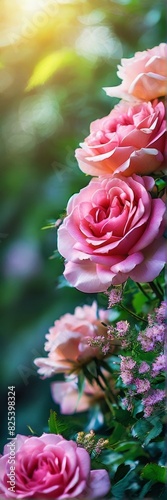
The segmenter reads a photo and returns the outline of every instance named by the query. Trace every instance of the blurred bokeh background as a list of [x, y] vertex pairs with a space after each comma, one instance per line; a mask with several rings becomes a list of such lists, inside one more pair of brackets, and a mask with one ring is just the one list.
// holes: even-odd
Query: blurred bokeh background
[[65, 213], [66, 204], [70, 196], [88, 183], [89, 178], [79, 171], [73, 151], [89, 132], [89, 125], [91, 121], [108, 113], [117, 101], [107, 97], [101, 87], [120, 83], [116, 73], [116, 67], [122, 57], [131, 57], [135, 51], [150, 48], [166, 40], [166, 22], [165, 1], [159, 0], [77, 0], [1, 0], [0, 7], [1, 30], [0, 39], [1, 53], [0, 62], [1, 130], [1, 203], [0, 226], [1, 274], [0, 290], [1, 316], [1, 421], [2, 445], [7, 439], [7, 386], [16, 386], [16, 432], [28, 434], [28, 424], [39, 434], [47, 424], [50, 408], [55, 408], [50, 395], [50, 380], [41, 381], [33, 364], [33, 359], [44, 354], [44, 336], [56, 318], [68, 311], [72, 312], [77, 304], [92, 303], [92, 298], [68, 287], [62, 287], [63, 260], [56, 254], [56, 229], [42, 229]]

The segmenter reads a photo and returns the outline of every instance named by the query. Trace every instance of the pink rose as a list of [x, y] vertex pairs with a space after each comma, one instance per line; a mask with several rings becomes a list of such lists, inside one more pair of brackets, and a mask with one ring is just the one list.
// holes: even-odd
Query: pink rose
[[90, 293], [105, 291], [111, 284], [116, 285], [125, 282], [129, 277], [133, 280], [138, 282], [149, 282], [159, 275], [166, 261], [166, 249], [165, 240], [162, 236], [164, 229], [163, 217], [165, 212], [165, 203], [160, 199], [152, 199], [149, 191], [154, 187], [154, 181], [152, 177], [140, 177], [135, 174], [128, 178], [121, 177], [99, 178], [92, 179], [88, 185], [70, 199], [67, 208], [67, 215], [58, 231], [58, 250], [67, 260], [64, 275], [73, 286], [84, 292]]
[[28, 437], [17, 434], [14, 448], [16, 445], [15, 466], [15, 486], [14, 491], [10, 493], [10, 479], [8, 475], [11, 473], [10, 456], [10, 442], [4, 448], [4, 455], [0, 457], [0, 488], [1, 498], [11, 498], [24, 499], [33, 498], [41, 500], [51, 498], [55, 500], [72, 499], [77, 498], [86, 500], [101, 498], [107, 494], [110, 488], [110, 483], [108, 473], [104, 470], [90, 470], [90, 458], [88, 452], [83, 448], [78, 447], [74, 441], [67, 441], [61, 435], [49, 434], [44, 434], [40, 437]]
[[93, 122], [90, 128], [90, 134], [81, 145], [82, 149], [80, 148], [76, 150], [76, 156], [80, 169], [87, 174], [95, 176], [108, 175], [115, 173], [121, 173], [125, 176], [133, 175], [133, 173], [145, 175], [157, 170], [164, 161], [165, 151], [166, 123], [164, 103], [156, 101], [152, 102], [144, 102], [136, 103], [135, 105], [122, 101], [111, 111], [109, 115]]
[[141, 100], [152, 100], [155, 98], [164, 96], [167, 92], [167, 44], [161, 43], [160, 45], [142, 52], [137, 52], [134, 57], [121, 60], [122, 66], [118, 65], [118, 70], [117, 75], [123, 81], [118, 87], [109, 87], [104, 89], [108, 95], [130, 100], [134, 97]]
[[104, 398], [104, 393], [100, 387], [94, 381], [93, 385], [89, 384], [86, 380], [84, 391], [81, 397], [79, 399], [78, 393], [77, 378], [68, 381], [58, 382], [53, 382], [51, 385], [51, 392], [54, 402], [60, 405], [61, 413], [64, 414], [72, 414], [76, 412], [82, 412], [87, 410], [94, 404], [102, 397]]
[[34, 361], [35, 365], [39, 367], [38, 373], [45, 377], [49, 377], [56, 373], [69, 373], [73, 370], [78, 369], [84, 364], [94, 357], [102, 357], [100, 349], [89, 347], [88, 338], [92, 338], [96, 335], [106, 335], [106, 328], [101, 323], [101, 321], [107, 321], [109, 315], [109, 311], [98, 310], [99, 320], [97, 314], [97, 304], [95, 300], [91, 306], [76, 307], [74, 313], [74, 314], [67, 313], [54, 323], [54, 325], [46, 336], [48, 341], [45, 345], [45, 350], [49, 352], [48, 357], [46, 358], [36, 358]]
[[[78, 390], [77, 377], [70, 380], [61, 382], [53, 382], [51, 385], [51, 392], [54, 402], [60, 405], [61, 413], [64, 414], [72, 414], [76, 412], [82, 412], [88, 410], [92, 406], [104, 399], [104, 392], [94, 380], [91, 385], [86, 379], [83, 394], [79, 399]], [[113, 392], [115, 392], [114, 385], [113, 381], [109, 378], [109, 374], [105, 371], [103, 372], [110, 383], [110, 386]], [[101, 380], [102, 386], [104, 382]]]

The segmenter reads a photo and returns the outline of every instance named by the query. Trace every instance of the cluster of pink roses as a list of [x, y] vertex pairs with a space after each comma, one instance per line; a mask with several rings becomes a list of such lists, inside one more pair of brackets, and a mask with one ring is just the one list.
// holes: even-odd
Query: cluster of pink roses
[[[163, 199], [152, 197], [151, 193], [154, 188], [156, 173], [164, 169], [166, 145], [166, 132], [165, 109], [163, 97], [166, 93], [167, 75], [166, 67], [167, 45], [163, 43], [160, 46], [135, 55], [132, 59], [123, 59], [117, 75], [122, 79], [122, 84], [115, 88], [106, 89], [108, 95], [120, 97], [123, 99], [107, 116], [96, 121], [91, 124], [90, 134], [76, 151], [76, 156], [80, 168], [87, 174], [95, 176], [87, 186], [69, 200], [67, 208], [67, 215], [58, 231], [58, 250], [66, 259], [64, 275], [73, 286], [84, 292], [105, 292], [110, 286], [124, 283], [130, 277], [133, 281], [142, 282], [151, 281], [159, 275], [166, 261], [164, 232], [165, 224], [165, 204]], [[5, 446], [4, 453], [0, 458], [0, 498], [26, 499], [31, 498], [62, 500], [72, 499], [91, 500], [104, 497], [110, 491], [110, 478], [105, 469], [91, 470], [90, 456], [87, 450], [76, 442], [64, 439], [61, 435], [44, 434], [40, 437], [18, 435], [13, 441]], [[54, 401], [60, 405], [62, 413], [68, 414], [86, 409], [103, 395], [102, 381], [106, 380], [108, 389], [112, 389], [113, 382], [110, 374], [104, 370], [104, 363], [98, 379], [99, 385], [92, 379], [91, 384], [86, 380], [82, 395], [78, 399], [78, 372], [94, 358], [99, 361], [104, 355], [103, 346], [113, 339], [113, 328], [107, 329], [103, 322], [108, 323], [109, 311], [97, 310], [97, 305], [95, 301], [91, 306], [76, 307], [74, 314], [67, 313], [57, 321], [46, 336], [45, 350], [48, 354], [47, 358], [36, 358], [35, 363], [41, 376], [48, 377], [58, 373], [66, 374], [63, 382], [53, 382], [51, 388]], [[144, 360], [139, 369], [139, 376], [135, 380], [138, 395], [145, 393], [144, 407], [160, 403], [164, 397], [164, 391], [158, 389], [149, 394], [150, 384], [145, 375], [151, 368]], [[133, 382], [132, 371], [137, 364], [132, 358], [121, 356], [121, 376], [125, 384]], [[152, 367], [154, 379], [165, 366], [164, 354], [160, 352]], [[130, 324], [124, 321], [119, 321], [116, 326], [121, 338], [125, 336]], [[121, 293], [118, 289], [109, 298], [109, 305], [115, 304], [121, 300]], [[143, 336], [141, 332], [141, 343], [156, 332], [151, 323]], [[15, 459], [10, 458], [10, 446], [15, 448]], [[157, 313], [161, 319], [163, 311], [161, 307]], [[128, 409], [129, 401], [126, 397], [125, 405]], [[75, 377], [71, 379], [70, 374], [74, 373]]]
[[165, 108], [163, 96], [166, 94], [167, 76], [166, 60], [167, 56], [167, 45], [163, 43], [157, 47], [137, 54], [131, 59], [123, 59], [122, 64], [119, 68], [118, 75], [123, 81], [119, 87], [106, 89], [109, 95], [120, 97], [124, 99], [105, 117], [97, 120], [91, 124], [90, 134], [76, 151], [76, 156], [80, 169], [87, 174], [95, 176], [85, 188], [72, 196], [68, 203], [66, 216], [58, 231], [58, 250], [66, 260], [64, 276], [73, 286], [84, 292], [99, 292], [106, 291], [111, 284], [116, 285], [125, 282], [128, 277], [137, 282], [148, 282], [154, 280], [159, 274], [166, 262], [164, 232], [164, 226], [165, 202], [161, 199], [153, 199], [151, 193], [154, 188], [155, 180], [150, 175], [164, 169], [166, 145], [166, 129]]

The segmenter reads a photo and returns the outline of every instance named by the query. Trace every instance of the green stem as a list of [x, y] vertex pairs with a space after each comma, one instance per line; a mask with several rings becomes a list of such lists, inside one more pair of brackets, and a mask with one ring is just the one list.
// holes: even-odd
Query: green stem
[[114, 418], [115, 418], [115, 412], [113, 407], [108, 397], [105, 395], [105, 400]]
[[153, 282], [149, 282], [150, 287], [155, 294], [157, 298], [161, 301], [163, 300], [163, 293], [161, 292], [160, 291], [155, 283], [152, 281]]
[[157, 286], [161, 294], [163, 294], [163, 289], [160, 284], [160, 283], [157, 282]]
[[142, 288], [141, 284], [137, 282], [138, 283], [136, 283], [141, 292], [144, 294], [146, 298], [150, 300], [150, 298], [146, 291]]
[[109, 382], [102, 371], [99, 365], [98, 367], [98, 375], [101, 377], [105, 384], [108, 394], [111, 399], [111, 402], [115, 404], [117, 407], [117, 402], [115, 397], [111, 389]]
[[127, 312], [129, 314], [133, 316], [133, 317], [139, 321], [141, 321], [147, 323], [147, 320], [141, 317], [140, 317], [130, 310], [125, 307], [121, 302], [120, 304], [119, 304], [121, 308]]

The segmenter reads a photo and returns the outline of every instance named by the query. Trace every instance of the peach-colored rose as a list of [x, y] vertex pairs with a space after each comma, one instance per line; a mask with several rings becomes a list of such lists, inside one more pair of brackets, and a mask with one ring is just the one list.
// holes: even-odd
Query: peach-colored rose
[[[87, 500], [100, 498], [101, 499], [107, 494], [110, 488], [110, 481], [107, 471], [103, 469], [95, 470], [91, 470], [90, 456], [84, 448], [80, 447], [73, 441], [64, 439], [61, 435], [49, 434], [44, 433], [41, 437], [17, 435], [15, 441], [8, 443], [4, 448], [4, 454], [0, 458], [0, 498], [3, 499], [50, 499], [54, 500], [77, 499]], [[11, 458], [15, 455], [15, 460]], [[10, 454], [11, 449], [13, 453]]]
[[39, 367], [38, 373], [45, 377], [49, 377], [56, 373], [70, 373], [71, 370], [77, 369], [85, 363], [86, 363], [94, 357], [102, 358], [102, 354], [100, 348], [94, 348], [89, 346], [88, 338], [92, 338], [97, 335], [106, 335], [106, 327], [101, 324], [102, 321], [107, 321], [109, 315], [109, 311], [100, 310], [97, 312], [97, 305], [95, 300], [91, 306], [76, 307], [74, 313], [74, 314], [67, 313], [54, 323], [53, 327], [49, 329], [49, 334], [46, 335], [47, 342], [45, 344], [45, 349], [48, 353], [48, 358], [36, 358], [34, 361], [35, 365]]
[[152, 199], [150, 192], [154, 186], [154, 178], [146, 176], [141, 177], [134, 174], [127, 178], [120, 175], [106, 178], [93, 178], [87, 186], [69, 200], [67, 208], [67, 215], [58, 231], [58, 251], [66, 258], [64, 276], [75, 288], [87, 293], [93, 293], [107, 290], [109, 286], [123, 283], [130, 277], [133, 281], [142, 282], [153, 281], [164, 267], [166, 260], [166, 241], [163, 235], [165, 224], [164, 218], [165, 210], [165, 203], [160, 199]]
[[[84, 389], [83, 393], [81, 397], [79, 397], [78, 392], [77, 377], [73, 378], [73, 379], [61, 382], [53, 382], [51, 385], [51, 392], [54, 402], [60, 405], [61, 413], [64, 414], [72, 414], [75, 412], [80, 412], [88, 410], [92, 406], [94, 405], [102, 399], [104, 399], [104, 391], [100, 387], [95, 380], [90, 384], [86, 379], [85, 382]], [[105, 371], [105, 375], [108, 380], [110, 384], [111, 390], [115, 392], [114, 387], [113, 381], [109, 378], [109, 374]], [[104, 382], [101, 380], [102, 384]]]
[[104, 89], [108, 95], [130, 100], [136, 98], [140, 100], [152, 100], [155, 98], [164, 96], [167, 92], [167, 44], [161, 43], [160, 45], [142, 52], [138, 52], [131, 58], [125, 58], [120, 61], [122, 65], [118, 65], [118, 70], [117, 74], [120, 79], [122, 79], [122, 83], [118, 86], [114, 87], [109, 87]]
[[132, 104], [122, 101], [111, 111], [109, 115], [93, 122], [90, 127], [90, 134], [76, 151], [76, 156], [80, 169], [87, 174], [95, 176], [105, 176], [120, 173], [126, 177], [134, 173], [144, 175], [153, 172], [163, 165], [165, 153], [166, 123], [164, 104], [156, 100], [152, 103], [148, 102]]

